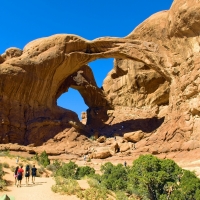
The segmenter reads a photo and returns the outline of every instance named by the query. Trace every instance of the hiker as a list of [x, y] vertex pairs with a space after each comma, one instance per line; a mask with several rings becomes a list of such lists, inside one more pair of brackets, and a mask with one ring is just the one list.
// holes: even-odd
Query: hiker
[[86, 161], [86, 155], [84, 155], [84, 161]]
[[17, 176], [19, 167], [18, 165], [15, 169], [14, 174], [15, 182], [15, 186], [17, 183]]
[[127, 166], [127, 162], [125, 160], [124, 164], [125, 168]]
[[16, 164], [18, 164], [19, 160], [19, 156], [17, 156], [16, 160]]
[[37, 169], [37, 167], [36, 169], [34, 164], [31, 170], [32, 170], [32, 183], [35, 184], [35, 180]]
[[30, 169], [29, 165], [27, 165], [25, 170], [26, 184], [27, 186], [29, 184], [30, 170]]
[[17, 184], [17, 188], [18, 186], [21, 187], [21, 180], [22, 182], [23, 174], [24, 170], [23, 169], [22, 170], [23, 166], [20, 166], [19, 170], [18, 168], [17, 177], [18, 183]]

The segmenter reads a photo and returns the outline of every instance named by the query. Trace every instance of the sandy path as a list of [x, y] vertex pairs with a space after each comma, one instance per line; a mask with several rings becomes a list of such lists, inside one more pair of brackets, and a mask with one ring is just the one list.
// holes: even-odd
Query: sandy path
[[50, 176], [50, 178], [36, 177], [36, 181], [35, 184], [32, 184], [32, 183], [27, 186], [25, 184], [25, 180], [26, 179], [22, 180], [22, 187], [16, 187], [15, 185], [11, 185], [8, 189], [9, 191], [4, 192], [0, 192], [0, 195], [7, 194], [8, 196], [11, 195], [15, 197], [15, 200], [76, 200], [80, 199], [75, 196], [70, 196], [62, 195], [55, 193], [51, 191], [51, 186], [56, 183], [54, 181]]
[[[62, 195], [55, 193], [51, 190], [51, 186], [55, 184], [55, 182], [52, 177], [47, 177], [49, 178], [43, 177], [36, 177], [36, 179], [35, 184], [32, 184], [30, 180], [28, 187], [25, 183], [25, 178], [23, 178], [22, 183], [22, 187], [19, 187], [15, 186], [14, 181], [13, 172], [11, 172], [10, 168], [3, 168], [6, 173], [4, 177], [5, 180], [9, 181], [9, 186], [7, 186], [7, 191], [0, 191], [0, 196], [5, 195], [3, 194], [11, 195], [15, 197], [15, 200], [80, 200], [76, 196], [72, 196]], [[6, 162], [7, 163], [11, 166], [16, 166], [16, 158], [0, 157], [0, 162], [2, 163]], [[82, 188], [87, 188], [88, 186], [87, 181], [84, 180], [79, 183]], [[22, 162], [24, 166], [27, 164], [22, 161], [21, 159], [20, 162]]]

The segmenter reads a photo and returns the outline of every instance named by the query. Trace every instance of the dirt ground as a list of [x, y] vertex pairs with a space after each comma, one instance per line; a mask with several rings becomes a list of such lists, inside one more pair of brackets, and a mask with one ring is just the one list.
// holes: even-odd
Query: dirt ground
[[[26, 186], [25, 179], [26, 178], [23, 178], [21, 187], [16, 187], [14, 179], [13, 172], [11, 172], [11, 166], [16, 166], [16, 158], [0, 157], [0, 163], [4, 163], [4, 162], [8, 163], [10, 167], [8, 168], [3, 168], [6, 173], [4, 177], [4, 178], [8, 183], [9, 184], [5, 191], [0, 191], [0, 196], [2, 196], [5, 194], [10, 195], [15, 197], [15, 200], [76, 200], [80, 199], [75, 196], [70, 196], [62, 195], [55, 193], [51, 190], [51, 186], [55, 184], [55, 182], [52, 177], [36, 177], [35, 184], [32, 183], [30, 178], [29, 183], [30, 184]], [[86, 180], [82, 180], [78, 181], [82, 189], [87, 189], [89, 186]], [[23, 160], [19, 160], [19, 163], [22, 163], [24, 167], [27, 163], [23, 162]]]

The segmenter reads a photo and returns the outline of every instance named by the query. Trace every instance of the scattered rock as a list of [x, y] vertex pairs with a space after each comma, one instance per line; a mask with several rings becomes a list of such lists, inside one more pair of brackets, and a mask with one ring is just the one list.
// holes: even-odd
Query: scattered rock
[[96, 140], [100, 143], [102, 143], [106, 141], [106, 137], [105, 136], [101, 136]]

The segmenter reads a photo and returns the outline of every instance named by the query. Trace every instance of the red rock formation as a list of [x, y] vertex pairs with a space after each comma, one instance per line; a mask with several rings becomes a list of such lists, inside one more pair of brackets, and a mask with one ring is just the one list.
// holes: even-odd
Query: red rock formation
[[[169, 11], [163, 11], [153, 15], [142, 23], [125, 38], [102, 38], [90, 41], [74, 35], [56, 35], [36, 40], [26, 45], [23, 51], [16, 48], [9, 48], [0, 58], [0, 116], [1, 120], [0, 133], [0, 143], [12, 143], [40, 145], [52, 138], [56, 138], [60, 133], [65, 132], [63, 138], [68, 138], [67, 134], [74, 126], [78, 131], [90, 136], [95, 134], [108, 136], [121, 135], [132, 132], [142, 131], [142, 137], [137, 137], [136, 148], [138, 152], [162, 153], [171, 151], [190, 150], [198, 148], [200, 139], [199, 132], [200, 109], [199, 100], [200, 82], [199, 73], [200, 69], [199, 60], [200, 44], [199, 46], [200, 18], [199, 12], [200, 2], [196, 0], [175, 0]], [[56, 105], [57, 98], [63, 93], [67, 91], [70, 86], [79, 91], [89, 108], [87, 112], [87, 126], [81, 125], [76, 114], [69, 110], [62, 109]], [[100, 58], [108, 58], [110, 57], [116, 58], [113, 70], [109, 73], [104, 82], [102, 90], [97, 87], [91, 70], [87, 64], [93, 60]], [[75, 152], [75, 141], [70, 144]], [[88, 154], [91, 150], [86, 150]]]

